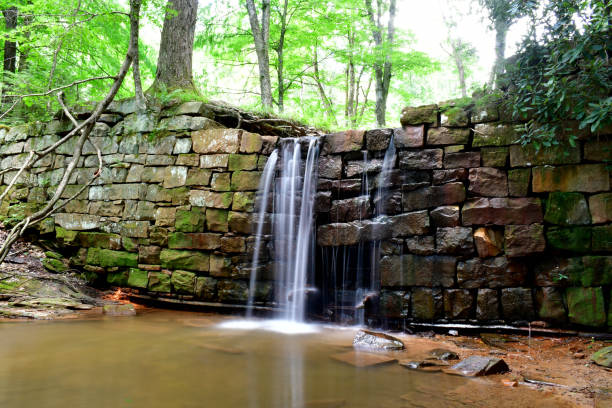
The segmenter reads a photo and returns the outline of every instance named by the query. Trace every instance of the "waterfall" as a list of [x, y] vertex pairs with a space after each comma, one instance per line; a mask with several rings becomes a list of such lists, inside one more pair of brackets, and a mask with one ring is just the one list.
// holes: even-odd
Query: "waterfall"
[[[292, 138], [282, 139], [280, 150], [272, 153], [265, 167], [259, 187], [258, 194], [261, 198], [258, 208], [258, 220], [249, 293], [249, 306], [251, 311], [257, 282], [256, 271], [258, 267], [265, 214], [269, 206], [268, 199], [271, 190], [274, 186], [274, 210], [271, 217], [274, 240], [273, 258], [275, 273], [275, 299], [277, 304], [284, 309], [280, 318], [294, 322], [302, 322], [305, 318], [306, 295], [311, 289], [307, 286], [309, 270], [314, 267], [314, 205], [317, 177], [318, 139], [308, 137], [308, 151], [305, 162], [302, 161], [300, 140]], [[248, 317], [253, 312], [248, 311]]]

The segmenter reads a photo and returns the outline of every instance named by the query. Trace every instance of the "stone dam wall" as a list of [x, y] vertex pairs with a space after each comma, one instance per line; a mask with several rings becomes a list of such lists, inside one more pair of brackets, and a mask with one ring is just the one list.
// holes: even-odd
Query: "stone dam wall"
[[[577, 145], [562, 144], [537, 151], [533, 146], [518, 144], [519, 132], [494, 104], [479, 109], [433, 105], [403, 110], [400, 128], [342, 132], [321, 136], [316, 203], [316, 256], [313, 279], [319, 284], [330, 271], [329, 257], [338, 251], [367, 245], [372, 286], [380, 289], [375, 306], [367, 305], [367, 317], [389, 321], [510, 323], [543, 320], [558, 326], [574, 326], [602, 330], [612, 327], [612, 201], [611, 183], [612, 131], [596, 137], [580, 130]], [[230, 304], [246, 303], [254, 242], [254, 205], [261, 172], [269, 155], [281, 139], [229, 127], [201, 102], [188, 102], [156, 112], [135, 113], [131, 103], [114, 103], [96, 125], [94, 141], [101, 149], [105, 166], [100, 177], [80, 196], [59, 213], [37, 226], [36, 234], [58, 245], [66, 259], [47, 258], [43, 263], [52, 269], [80, 268], [95, 284], [125, 287], [156, 297]], [[38, 209], [50, 196], [61, 177], [74, 147], [67, 143], [25, 175], [0, 209], [6, 226]], [[30, 150], [48, 146], [72, 129], [70, 122], [57, 120], [0, 130], [0, 171], [19, 164]], [[273, 246], [263, 245], [255, 302], [270, 305], [273, 298]], [[98, 165], [94, 147], [89, 144], [64, 196], [69, 197], [91, 178]], [[378, 197], [379, 173], [391, 139], [397, 149], [389, 177]], [[2, 175], [4, 189], [15, 172]]]

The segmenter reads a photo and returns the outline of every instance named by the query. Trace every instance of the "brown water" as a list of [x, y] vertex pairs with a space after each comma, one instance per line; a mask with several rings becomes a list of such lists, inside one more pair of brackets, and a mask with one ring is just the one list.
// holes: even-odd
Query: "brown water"
[[354, 330], [323, 328], [316, 334], [286, 335], [270, 332], [220, 329], [216, 325], [223, 317], [202, 314], [174, 312], [149, 312], [136, 317], [46, 322], [0, 322], [0, 408], [55, 407], [245, 407], [249, 408], [348, 407], [567, 407], [551, 396], [527, 389], [519, 390], [498, 385], [499, 380], [465, 378], [437, 373], [424, 373], [408, 370], [396, 364], [369, 368], [357, 368], [331, 359], [330, 355], [349, 351]]

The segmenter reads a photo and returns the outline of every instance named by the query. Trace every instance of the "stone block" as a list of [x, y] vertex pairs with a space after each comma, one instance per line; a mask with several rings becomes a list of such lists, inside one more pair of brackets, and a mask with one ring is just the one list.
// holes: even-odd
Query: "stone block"
[[546, 233], [546, 239], [549, 247], [554, 249], [585, 253], [590, 251], [591, 247], [592, 230], [591, 227], [570, 227], [566, 228], [558, 227], [550, 227]]
[[[184, 155], [183, 160], [190, 156], [193, 158], [196, 155], [187, 155], [191, 150], [192, 142], [190, 138], [177, 138], [173, 151], [173, 155]], [[198, 164], [196, 161], [195, 164], [192, 162], [186, 165], [197, 166]]]
[[216, 168], [227, 168], [229, 161], [229, 154], [209, 154], [200, 156], [200, 167], [209, 169]]
[[231, 189], [234, 191], [256, 191], [258, 187], [261, 176], [261, 172], [253, 171], [236, 171], [232, 173], [231, 182]]
[[327, 135], [324, 136], [323, 153], [341, 153], [361, 150], [364, 145], [364, 139], [365, 131], [359, 130], [349, 130]]
[[433, 287], [452, 287], [454, 284], [456, 258], [447, 256], [419, 256], [410, 254], [401, 256], [384, 256], [380, 263], [381, 282], [382, 286], [387, 287], [422, 286]]
[[413, 148], [422, 147], [424, 144], [424, 124], [419, 126], [405, 126], [401, 128], [397, 128], [393, 130], [393, 137], [394, 143], [397, 148]]
[[433, 209], [430, 211], [430, 215], [432, 224], [438, 227], [455, 227], [459, 225], [460, 211], [458, 206], [442, 206]]
[[204, 230], [205, 220], [205, 215], [203, 210], [199, 208], [194, 208], [191, 210], [176, 210], [176, 220], [174, 225], [177, 231], [184, 232], [201, 232]]
[[411, 297], [409, 293], [402, 291], [396, 291], [382, 290], [380, 294], [380, 314], [386, 318], [403, 318], [408, 317]]
[[116, 250], [121, 250], [121, 238], [118, 234], [113, 234], [97, 232], [78, 232], [73, 242], [80, 247], [87, 248], [92, 247]]
[[612, 193], [604, 193], [593, 195], [589, 197], [589, 207], [593, 225], [596, 224], [604, 223], [612, 221]]
[[510, 321], [517, 321], [522, 320], [531, 321], [535, 319], [535, 310], [532, 293], [532, 290], [528, 288], [503, 288], [501, 291], [501, 299], [502, 313], [505, 320]]
[[376, 159], [372, 159], [365, 162], [363, 160], [357, 161], [349, 161], [345, 167], [345, 171], [346, 177], [350, 178], [361, 175], [365, 173], [379, 173], [382, 169], [383, 164], [383, 160]]
[[[177, 160], [176, 161], [176, 165], [181, 166], [189, 166], [194, 167], [199, 166], [200, 162], [200, 155], [192, 153], [188, 153], [184, 154], [178, 154]], [[185, 140], [189, 140], [189, 143], [191, 143], [191, 140], [187, 139], [186, 138]], [[184, 140], [184, 139], [179, 139], [180, 140]]]
[[536, 292], [536, 302], [539, 318], [546, 321], [561, 324], [566, 322], [567, 318], [567, 313], [563, 298], [562, 292], [558, 288], [550, 287], [546, 287], [542, 288], [538, 288]]
[[230, 191], [230, 173], [213, 173], [211, 181], [211, 189], [214, 191]]
[[207, 272], [209, 269], [209, 254], [197, 251], [187, 251], [181, 250], [163, 249], [160, 254], [161, 266], [166, 269], [196, 271]]
[[433, 126], [438, 126], [439, 122], [438, 115], [438, 105], [423, 105], [425, 106], [413, 107], [407, 107], [403, 108], [401, 114], [400, 123], [404, 126], [418, 125], [425, 124], [429, 124]]
[[237, 211], [242, 211], [251, 212], [254, 210], [255, 204], [256, 192], [236, 192], [233, 197], [232, 210]]
[[499, 313], [499, 302], [497, 292], [497, 290], [489, 289], [479, 289], [477, 293], [477, 301], [476, 316], [478, 320], [482, 321], [486, 321], [497, 320], [500, 318]]
[[433, 170], [433, 184], [438, 185], [453, 182], [460, 182], [468, 179], [468, 170], [461, 168], [462, 169], [438, 170]]
[[577, 225], [587, 225], [591, 223], [591, 218], [586, 200], [582, 193], [562, 192], [553, 192], [549, 194], [547, 202], [544, 220], [549, 223], [566, 226]]
[[341, 156], [333, 155], [329, 155], [325, 156], [320, 156], [318, 163], [318, 169], [319, 177], [331, 179], [337, 179], [341, 178], [342, 172], [342, 160]]
[[145, 164], [148, 166], [169, 166], [174, 164], [175, 160], [175, 156], [169, 155], [156, 155], [150, 154], [146, 156]]
[[228, 211], [221, 209], [216, 209], [208, 208], [206, 212], [206, 222], [207, 230], [211, 231], [222, 232], [228, 232]]
[[578, 265], [570, 271], [569, 275], [571, 283], [580, 285], [584, 287], [612, 285], [612, 256], [584, 256], [582, 259], [582, 268]]
[[261, 152], [262, 155], [270, 155], [276, 147], [277, 142], [278, 140], [278, 136], [262, 136], [262, 140], [263, 144]]
[[468, 255], [474, 252], [474, 246], [472, 232], [472, 228], [462, 227], [439, 227], [436, 231], [436, 245], [438, 253], [462, 255]]
[[454, 128], [442, 127], [437, 128], [430, 128], [427, 133], [427, 145], [444, 145], [467, 144], [469, 141], [470, 132], [469, 129]]
[[448, 289], [443, 292], [445, 317], [454, 320], [465, 320], [470, 318], [473, 302], [473, 298], [469, 290], [461, 289]]
[[508, 187], [509, 195], [513, 197], [522, 197], [527, 196], [529, 190], [529, 186], [531, 177], [531, 169], [512, 169], [508, 171]]
[[463, 168], [472, 168], [480, 166], [481, 159], [480, 152], [458, 152], [456, 153], [449, 153], [445, 155], [444, 160], [444, 168], [448, 169]]
[[146, 289], [148, 285], [148, 271], [142, 270], [135, 268], [131, 268], [129, 271], [128, 280], [127, 282], [128, 286], [136, 288]]
[[542, 148], [538, 151], [533, 144], [521, 145], [516, 145], [510, 146], [510, 163], [511, 167], [526, 167], [544, 165], [576, 164], [580, 163], [580, 146], [577, 145], [573, 147], [566, 143]]
[[612, 251], [612, 224], [601, 226], [596, 226], [592, 228], [592, 248], [594, 252], [608, 252]]
[[121, 272], [112, 273], [108, 273], [106, 277], [106, 282], [111, 286], [120, 287], [124, 287], [128, 286], [129, 271], [119, 271]]
[[592, 327], [601, 327], [606, 325], [606, 315], [605, 311], [603, 291], [601, 287], [589, 288], [574, 288], [566, 288], [566, 295], [568, 311], [568, 315], [570, 323]]
[[233, 193], [230, 192], [218, 193], [206, 190], [189, 190], [189, 202], [192, 206], [201, 207], [219, 208], [224, 209], [230, 208], [232, 204]]
[[462, 210], [462, 217], [463, 225], [507, 225], [511, 224], [520, 225], [525, 225], [535, 223], [541, 223], [543, 220], [541, 204], [539, 198], [480, 198], [466, 201]]
[[225, 236], [221, 238], [221, 243], [220, 250], [225, 253], [244, 253], [246, 249], [246, 246], [244, 237], [234, 236]]
[[138, 263], [138, 254], [127, 252], [96, 248], [91, 247], [87, 251], [86, 263], [92, 265], [96, 265], [104, 267], [136, 267]]
[[221, 303], [246, 303], [248, 299], [248, 287], [246, 283], [242, 281], [228, 280], [220, 280], [217, 285], [218, 298]]
[[468, 191], [477, 195], [492, 197], [506, 197], [508, 194], [508, 185], [506, 171], [490, 167], [481, 167], [479, 168], [473, 168], [469, 170], [469, 186]]
[[315, 196], [315, 200], [314, 209], [315, 213], [328, 213], [331, 209], [331, 191], [318, 191]]
[[537, 193], [558, 191], [569, 192], [589, 192], [591, 193], [610, 190], [610, 173], [606, 168], [606, 164], [584, 164], [582, 165], [571, 165], [559, 167], [546, 166], [540, 167], [536, 167], [532, 169], [532, 190]]
[[470, 259], [464, 262], [459, 262], [457, 266], [457, 280], [459, 287], [471, 289], [476, 288], [492, 288], [515, 287], [520, 286], [526, 283], [527, 275], [527, 268], [525, 264], [500, 256], [500, 257], [481, 259], [478, 258]]
[[228, 168], [230, 171], [251, 170], [257, 170], [258, 156], [255, 154], [230, 154], [228, 164]]
[[399, 154], [399, 167], [402, 169], [416, 169], [420, 170], [431, 169], [438, 169], [442, 168], [443, 150], [441, 149], [424, 149], [417, 151], [401, 151]]
[[126, 116], [123, 122], [124, 132], [125, 134], [136, 133], [143, 133], [152, 132], [155, 128], [157, 123], [157, 119], [154, 113], [144, 112], [136, 112]]
[[355, 223], [334, 223], [325, 225], [319, 226], [317, 230], [317, 244], [321, 246], [331, 246], [354, 245], [360, 241], [361, 229], [359, 225]]
[[485, 147], [481, 149], [482, 165], [486, 167], [505, 167], [507, 163], [508, 159], [509, 151], [508, 147]]
[[223, 256], [213, 254], [210, 258], [210, 272], [211, 276], [218, 277], [230, 277], [232, 270], [232, 265], [231, 258], [227, 258]]
[[167, 189], [172, 188], [183, 186], [185, 185], [187, 177], [188, 169], [187, 167], [179, 166], [167, 166], [164, 171], [163, 187]]
[[237, 233], [250, 234], [253, 230], [253, 226], [256, 222], [252, 214], [248, 214], [243, 212], [238, 212], [230, 211], [228, 215], [228, 225], [229, 231]]
[[161, 272], [150, 272], [149, 275], [148, 286], [148, 290], [153, 292], [166, 293], [170, 293], [172, 289], [171, 282], [171, 277], [167, 273]]
[[533, 267], [534, 273], [534, 281], [535, 285], [540, 287], [559, 286], [567, 286], [572, 281], [579, 282], [584, 269], [581, 258], [577, 257], [571, 258], [560, 258], [552, 257], [542, 257], [536, 260]]
[[56, 224], [67, 230], [83, 231], [88, 230], [98, 229], [100, 226], [100, 217], [98, 216], [86, 214], [77, 214], [59, 213], [54, 215], [54, 219]]
[[546, 245], [546, 241], [544, 237], [544, 226], [541, 224], [533, 224], [529, 225], [507, 225], [505, 228], [505, 252], [508, 257], [519, 257], [544, 252]]
[[185, 182], [185, 186], [208, 186], [212, 175], [211, 171], [207, 169], [190, 168], [188, 169], [187, 176]]
[[172, 272], [171, 278], [171, 282], [173, 290], [177, 293], [190, 294], [194, 294], [196, 275], [192, 272], [184, 271], [180, 270], [176, 270]]
[[500, 146], [509, 145], [518, 142], [518, 137], [514, 128], [512, 125], [496, 124], [477, 124], [474, 128], [474, 137], [472, 143], [473, 147], [490, 146]]
[[242, 131], [241, 137], [240, 152], [243, 153], [258, 153], [262, 150], [263, 142], [262, 138], [259, 134]]
[[121, 223], [120, 230], [122, 236], [126, 237], [143, 238], [147, 238], [148, 234], [149, 222], [147, 221], [128, 221]]
[[416, 212], [407, 213], [391, 217], [391, 223], [392, 237], [396, 237], [412, 235], [419, 235], [426, 234], [429, 229], [429, 219], [427, 211], [420, 211]]
[[584, 145], [584, 160], [605, 162], [610, 160], [612, 149], [612, 140], [593, 140], [591, 141], [587, 141]]
[[503, 251], [504, 239], [503, 233], [501, 231], [490, 228], [480, 227], [474, 233], [474, 242], [479, 258], [485, 258], [497, 256]]
[[[393, 188], [397, 185], [397, 181], [401, 181], [402, 191], [409, 191], [424, 187], [431, 185], [431, 174], [427, 171], [401, 171], [400, 178], [396, 181], [395, 173], [392, 173], [388, 181], [387, 188]], [[379, 183], [377, 178], [376, 182], [377, 188]]]
[[402, 203], [404, 211], [410, 211], [448, 205], [463, 202], [465, 199], [465, 189], [462, 183], [449, 183], [439, 186], [426, 187], [410, 192], [404, 192], [402, 196]]
[[431, 255], [435, 254], [435, 244], [433, 236], [415, 236], [404, 239], [408, 253], [419, 255]]
[[353, 198], [341, 200], [335, 200], [331, 203], [330, 214], [330, 219], [335, 222], [345, 222], [364, 219], [370, 216], [371, 212], [369, 196], [362, 196]]
[[139, 263], [143, 264], [158, 265], [160, 264], [160, 256], [161, 248], [158, 246], [145, 245], [141, 245], [138, 249], [138, 259]]
[[366, 139], [366, 146], [367, 150], [372, 151], [378, 151], [387, 150], [393, 133], [393, 129], [376, 129], [367, 131], [365, 135]]
[[172, 249], [187, 249], [210, 250], [214, 250], [219, 248], [221, 244], [221, 235], [212, 233], [190, 233], [176, 232], [169, 235], [168, 240], [168, 247]]
[[449, 106], [441, 108], [440, 121], [441, 125], [443, 126], [460, 127], [467, 126], [469, 122], [469, 112], [465, 109], [456, 105], [452, 100]]
[[444, 313], [442, 293], [440, 289], [420, 288], [416, 288], [412, 290], [411, 305], [411, 309], [412, 317], [418, 320], [434, 320], [442, 317]]
[[217, 280], [211, 277], [196, 277], [195, 290], [194, 292], [197, 297], [206, 301], [214, 301], [216, 297], [217, 289]]
[[174, 226], [176, 221], [176, 213], [177, 209], [174, 207], [160, 207], [156, 210], [154, 218], [156, 226], [165, 226], [167, 227]]
[[235, 129], [209, 129], [205, 130], [199, 130], [191, 133], [193, 152], [206, 154], [215, 153], [236, 153], [239, 151], [240, 143], [240, 135], [243, 130]]

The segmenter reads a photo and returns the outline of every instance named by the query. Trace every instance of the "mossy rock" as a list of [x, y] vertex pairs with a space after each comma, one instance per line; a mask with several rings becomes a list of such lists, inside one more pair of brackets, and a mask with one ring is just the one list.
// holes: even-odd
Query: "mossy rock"
[[172, 273], [171, 280], [173, 290], [178, 293], [189, 294], [193, 294], [195, 287], [196, 277], [195, 273], [190, 272], [186, 271], [177, 270]]
[[592, 327], [600, 327], [605, 325], [607, 320], [604, 303], [603, 291], [601, 287], [595, 288], [566, 288], [566, 296], [570, 322], [575, 324]]
[[546, 234], [547, 242], [550, 247], [555, 249], [586, 253], [590, 251], [591, 247], [591, 238], [592, 232], [591, 227], [570, 227], [566, 228], [556, 227], [551, 227]]
[[149, 275], [148, 290], [156, 292], [160, 292], [171, 293], [171, 280], [170, 275], [162, 272], [151, 272]]
[[128, 286], [129, 271], [121, 271], [120, 272], [108, 273], [106, 276], [106, 281], [110, 286], [124, 287]]
[[608, 346], [601, 349], [596, 352], [592, 355], [590, 359], [597, 364], [605, 367], [612, 368], [612, 346]]
[[129, 252], [108, 250], [109, 249], [89, 248], [87, 252], [87, 256], [86, 263], [92, 265], [96, 265], [104, 267], [136, 267], [138, 264], [138, 254]]
[[52, 258], [46, 258], [42, 260], [43, 267], [51, 272], [62, 273], [68, 270], [68, 268], [60, 259]]
[[56, 239], [64, 243], [65, 245], [69, 245], [73, 243], [76, 238], [78, 231], [67, 230], [61, 227], [57, 226], [55, 229], [56, 235]]
[[161, 263], [163, 268], [168, 269], [179, 270], [200, 271], [207, 272], [209, 269], [209, 254], [197, 251], [188, 251], [165, 249], [161, 251], [160, 256]]
[[205, 219], [205, 215], [203, 211], [199, 208], [194, 208], [191, 210], [177, 210], [176, 214], [176, 218], [175, 225], [176, 231], [183, 232], [202, 232], [204, 229]]
[[148, 284], [148, 271], [142, 270], [135, 268], [131, 268], [129, 272], [128, 281], [127, 283], [130, 287], [147, 289]]
[[566, 226], [577, 225], [588, 225], [591, 221], [590, 215], [585, 197], [581, 193], [567, 192], [552, 192], [548, 197], [544, 219], [547, 222], [554, 224]]

